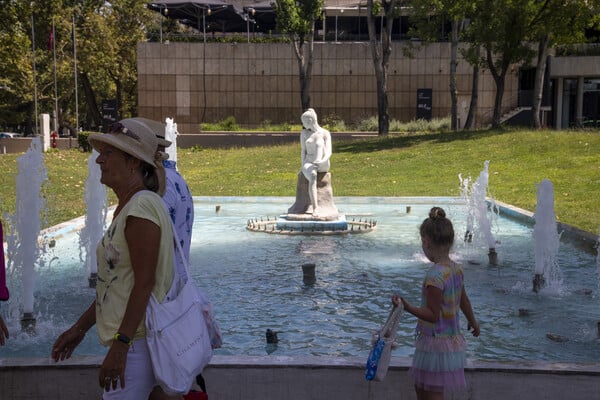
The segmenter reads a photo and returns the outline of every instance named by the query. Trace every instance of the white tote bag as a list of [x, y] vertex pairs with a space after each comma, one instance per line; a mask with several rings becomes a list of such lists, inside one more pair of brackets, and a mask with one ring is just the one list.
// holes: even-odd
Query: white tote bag
[[[169, 395], [184, 394], [189, 391], [197, 375], [201, 373], [212, 357], [211, 342], [203, 312], [203, 306], [205, 302], [203, 295], [192, 279], [187, 279], [189, 275], [189, 267], [185, 261], [185, 278], [175, 269], [172, 287], [162, 304], [160, 304], [152, 293], [146, 311], [146, 319], [147, 341], [155, 377], [163, 390]], [[178, 253], [184, 261], [178, 239], [176, 240]]]

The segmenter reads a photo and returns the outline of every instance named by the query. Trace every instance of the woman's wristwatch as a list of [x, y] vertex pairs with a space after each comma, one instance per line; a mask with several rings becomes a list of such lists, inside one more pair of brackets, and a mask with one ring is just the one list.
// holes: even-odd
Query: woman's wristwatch
[[125, 344], [129, 346], [131, 346], [133, 342], [129, 337], [118, 332], [114, 335], [114, 340], [116, 340]]

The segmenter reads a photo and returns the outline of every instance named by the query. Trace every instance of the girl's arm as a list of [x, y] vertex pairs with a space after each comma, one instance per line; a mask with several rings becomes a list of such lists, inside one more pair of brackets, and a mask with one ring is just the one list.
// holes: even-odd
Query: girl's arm
[[418, 318], [427, 322], [436, 323], [439, 319], [440, 316], [443, 291], [437, 287], [431, 286], [427, 286], [425, 290], [426, 302], [426, 306], [422, 307], [413, 306], [404, 298], [397, 295], [393, 296], [392, 301], [396, 306], [398, 303], [398, 299], [403, 302], [404, 309]]
[[467, 329], [472, 332], [473, 336], [478, 337], [480, 333], [480, 328], [478, 323], [474, 315], [471, 304], [470, 300], [463, 285], [460, 304], [460, 308], [463, 313], [467, 319], [468, 323], [467, 325]]

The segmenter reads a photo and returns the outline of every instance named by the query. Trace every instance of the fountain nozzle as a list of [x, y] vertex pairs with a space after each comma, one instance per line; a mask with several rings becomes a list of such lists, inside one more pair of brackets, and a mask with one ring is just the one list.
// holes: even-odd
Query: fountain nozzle
[[267, 344], [273, 344], [278, 343], [278, 341], [277, 332], [270, 329], [267, 329], [266, 332], [266, 340]]
[[28, 312], [24, 312], [21, 321], [21, 330], [31, 335], [35, 334], [36, 320], [33, 316], [33, 313]]
[[489, 252], [488, 255], [489, 259], [489, 263], [492, 265], [497, 265], [498, 256], [495, 250], [495, 248], [489, 248]]
[[539, 292], [540, 289], [545, 286], [545, 279], [543, 275], [544, 274], [535, 274], [533, 281], [533, 290], [535, 293]]
[[464, 240], [467, 243], [471, 243], [472, 241], [473, 234], [472, 233], [470, 230], [465, 231]]

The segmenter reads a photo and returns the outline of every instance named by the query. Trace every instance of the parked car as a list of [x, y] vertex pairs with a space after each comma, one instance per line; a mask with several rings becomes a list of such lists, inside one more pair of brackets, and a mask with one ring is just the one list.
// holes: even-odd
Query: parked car
[[21, 137], [22, 135], [17, 133], [7, 132], [0, 132], [0, 138], [12, 138]]

